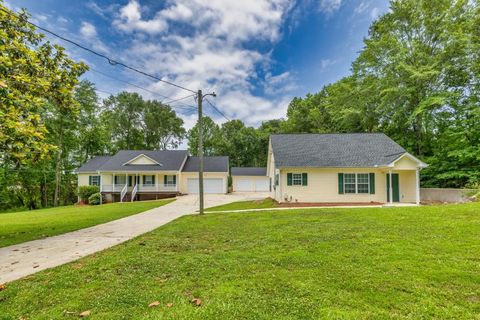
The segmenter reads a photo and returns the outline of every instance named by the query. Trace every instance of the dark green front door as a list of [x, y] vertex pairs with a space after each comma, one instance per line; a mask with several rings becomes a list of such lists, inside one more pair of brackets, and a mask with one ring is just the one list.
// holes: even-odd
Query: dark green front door
[[[397, 173], [393, 173], [392, 176], [393, 199], [393, 202], [399, 202], [399, 176]], [[390, 176], [387, 172], [386, 178], [387, 186], [387, 202], [391, 201], [390, 200]]]

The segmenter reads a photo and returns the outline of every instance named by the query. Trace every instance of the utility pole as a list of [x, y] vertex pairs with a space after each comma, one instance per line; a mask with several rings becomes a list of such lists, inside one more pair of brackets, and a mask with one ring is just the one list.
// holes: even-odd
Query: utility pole
[[215, 92], [210, 93], [203, 95], [202, 90], [198, 90], [197, 94], [198, 112], [198, 146], [199, 168], [199, 214], [202, 215], [204, 214], [204, 186], [203, 179], [204, 167], [203, 144], [203, 116], [202, 103], [204, 97], [209, 96], [216, 97]]
[[203, 145], [203, 126], [202, 103], [203, 97], [202, 90], [198, 90], [197, 96], [198, 108], [198, 146], [199, 168], [199, 214], [202, 215], [204, 214], [204, 192], [203, 175], [204, 168]]

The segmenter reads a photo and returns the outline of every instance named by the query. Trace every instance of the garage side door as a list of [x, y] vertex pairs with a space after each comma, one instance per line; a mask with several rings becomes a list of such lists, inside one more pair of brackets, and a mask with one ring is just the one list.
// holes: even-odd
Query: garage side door
[[[215, 179], [211, 178], [210, 179], [206, 178], [206, 180], [204, 177], [204, 192], [206, 193], [213, 194], [217, 193], [221, 194], [225, 193], [224, 187], [224, 183], [223, 179], [219, 178]], [[191, 178], [187, 179], [187, 192], [190, 194], [198, 194], [199, 190], [199, 183], [198, 178]]]

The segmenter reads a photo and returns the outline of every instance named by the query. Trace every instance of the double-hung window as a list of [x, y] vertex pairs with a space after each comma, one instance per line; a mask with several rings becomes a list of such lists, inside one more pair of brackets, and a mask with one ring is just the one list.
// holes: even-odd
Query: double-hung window
[[361, 193], [363, 194], [365, 193], [369, 193], [369, 174], [367, 173], [360, 173], [362, 174], [357, 174], [357, 193]]
[[352, 173], [348, 173], [344, 174], [344, 192], [347, 194], [355, 194], [356, 192], [356, 174]]
[[165, 185], [168, 186], [175, 186], [176, 184], [176, 177], [173, 175], [167, 175], [165, 179]]
[[89, 184], [95, 186], [100, 186], [100, 176], [96, 175], [95, 176], [91, 176], [89, 177], [90, 179]]
[[367, 194], [370, 192], [369, 179], [369, 173], [344, 173], [344, 192], [347, 194]]
[[295, 185], [302, 185], [302, 174], [300, 173], [293, 173], [292, 176], [292, 184]]
[[143, 184], [146, 185], [151, 186], [155, 184], [155, 182], [154, 175], [145, 175], [143, 178]]
[[126, 178], [126, 176], [122, 175], [118, 175], [120, 176], [115, 176], [114, 183], [114, 184], [119, 185], [125, 185], [127, 181]]

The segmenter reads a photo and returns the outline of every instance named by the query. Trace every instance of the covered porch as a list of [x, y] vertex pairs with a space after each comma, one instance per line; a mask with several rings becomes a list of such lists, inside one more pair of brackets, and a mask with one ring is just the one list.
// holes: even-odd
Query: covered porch
[[149, 194], [153, 195], [158, 194], [176, 194], [180, 191], [178, 186], [179, 176], [178, 172], [158, 172], [154, 173], [150, 172], [113, 172], [111, 173], [102, 173], [100, 176], [100, 192], [105, 195], [111, 195], [110, 199], [112, 202], [116, 200], [121, 202], [128, 201], [134, 201], [138, 195], [145, 194]]
[[391, 163], [385, 170], [386, 180], [385, 178], [386, 200], [386, 204], [391, 206], [395, 205], [397, 206], [403, 204], [413, 204], [420, 205], [420, 171], [428, 165], [408, 153], [406, 153]]

